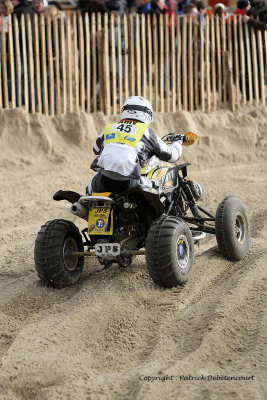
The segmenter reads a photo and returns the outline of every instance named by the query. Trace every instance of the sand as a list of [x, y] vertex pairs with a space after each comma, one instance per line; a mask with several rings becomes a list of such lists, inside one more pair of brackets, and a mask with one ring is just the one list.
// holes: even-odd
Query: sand
[[190, 129], [199, 134], [199, 140], [195, 145], [184, 149], [181, 162], [192, 162], [189, 172], [191, 178], [200, 182], [203, 188], [202, 206], [214, 213], [223, 196], [235, 195], [244, 202], [250, 223], [251, 247], [245, 259], [235, 263], [225, 260], [220, 254], [214, 237], [209, 235], [197, 246], [193, 273], [185, 286], [167, 290], [154, 284], [147, 271], [144, 256], [137, 257], [131, 266], [122, 271], [115, 265], [103, 272], [95, 259], [86, 260], [81, 279], [75, 286], [58, 290], [43, 286], [38, 279], [34, 266], [33, 251], [36, 235], [43, 223], [54, 218], [67, 218], [81, 228], [85, 227], [84, 221], [71, 215], [68, 202], [53, 202], [52, 195], [59, 189], [73, 190], [83, 193], [91, 176], [90, 165], [93, 158], [91, 145], [106, 123], [114, 121], [118, 117], [105, 117], [100, 113], [92, 116], [79, 112], [63, 116], [47, 117], [40, 115], [28, 115], [22, 110], [0, 111], [0, 368], [0, 398], [5, 400], [38, 399], [100, 399], [176, 400], [267, 399], [266, 375], [267, 321], [266, 309], [267, 211], [267, 107], [244, 106], [233, 112], [224, 110], [208, 113], [195, 113], [156, 114], [153, 125], [157, 133], [161, 135], [171, 132], [183, 133]]

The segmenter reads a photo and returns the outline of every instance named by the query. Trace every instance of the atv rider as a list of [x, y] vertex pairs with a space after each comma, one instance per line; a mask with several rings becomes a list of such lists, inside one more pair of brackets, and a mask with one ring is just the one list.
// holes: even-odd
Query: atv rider
[[102, 133], [97, 138], [93, 145], [93, 151], [98, 156], [91, 165], [91, 169], [98, 172], [89, 183], [87, 189], [87, 193], [108, 191], [109, 192], [120, 193], [131, 187], [138, 185], [140, 182], [152, 186], [152, 182], [147, 178], [141, 177], [141, 168], [148, 164], [149, 160], [155, 155], [161, 160], [173, 163], [177, 161], [182, 155], [182, 144], [183, 140], [181, 138], [175, 141], [169, 146], [162, 141], [149, 126], [153, 119], [153, 109], [151, 104], [147, 99], [137, 96], [130, 96], [124, 103], [121, 112], [121, 121], [107, 125]]

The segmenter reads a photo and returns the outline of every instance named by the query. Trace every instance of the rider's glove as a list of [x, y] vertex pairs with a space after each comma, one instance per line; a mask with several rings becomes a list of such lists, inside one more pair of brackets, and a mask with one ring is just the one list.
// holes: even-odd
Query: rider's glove
[[186, 136], [181, 134], [171, 133], [172, 138], [172, 142], [177, 142], [181, 144], [182, 145], [186, 138]]

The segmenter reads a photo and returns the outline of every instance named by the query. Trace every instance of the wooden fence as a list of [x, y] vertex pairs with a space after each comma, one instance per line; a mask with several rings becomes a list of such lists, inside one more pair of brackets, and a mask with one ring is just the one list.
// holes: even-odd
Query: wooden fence
[[25, 107], [26, 111], [33, 113], [38, 112], [52, 115], [81, 110], [88, 112], [102, 111], [106, 114], [119, 114], [124, 99], [131, 95], [140, 95], [148, 98], [152, 103], [155, 111], [172, 112], [179, 110], [212, 110], [227, 104], [234, 110], [236, 104], [245, 103], [265, 104], [265, 88], [267, 57], [267, 33], [248, 29], [247, 24], [234, 20], [207, 19], [199, 22], [177, 17], [177, 21], [169, 20], [163, 16], [129, 15], [111, 15], [68, 13], [65, 18], [61, 17], [52, 19], [35, 16], [32, 21], [28, 15], [18, 21], [16, 16], [9, 16], [5, 22], [2, 16], [0, 71], [1, 80], [0, 89], [0, 108]]

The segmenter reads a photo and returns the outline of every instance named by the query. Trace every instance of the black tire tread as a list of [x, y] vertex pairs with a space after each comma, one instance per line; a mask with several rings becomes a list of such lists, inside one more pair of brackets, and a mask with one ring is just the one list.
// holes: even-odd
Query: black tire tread
[[77, 266], [73, 272], [66, 269], [60, 257], [64, 240], [69, 235], [74, 236], [77, 242], [80, 251], [83, 251], [83, 245], [81, 235], [78, 228], [70, 221], [59, 219], [49, 221], [43, 225], [38, 233], [35, 243], [34, 253], [35, 267], [38, 275], [41, 281], [48, 285], [58, 288], [64, 287], [76, 283], [80, 276], [83, 267], [84, 259], [83, 257], [79, 257]]
[[[238, 249], [231, 238], [227, 233], [229, 221], [227, 221], [226, 216], [226, 209], [230, 206], [230, 202], [231, 202], [240, 208], [246, 218], [245, 208], [242, 202], [237, 197], [233, 196], [226, 196], [221, 202], [218, 207], [216, 212], [215, 223], [216, 238], [218, 246], [220, 250], [224, 257], [231, 261], [236, 261], [242, 259], [247, 252], [249, 245], [249, 233], [247, 232], [246, 240], [243, 248]], [[247, 230], [248, 232], [248, 225]]]
[[[181, 219], [171, 216], [163, 217], [153, 223], [148, 233], [146, 243], [146, 255], [147, 267], [150, 275], [154, 282], [160, 286], [171, 287], [182, 284], [186, 281], [190, 271], [183, 277], [177, 277], [177, 273], [171, 259], [173, 252], [172, 244], [173, 240], [173, 236], [178, 226], [183, 227], [187, 232], [189, 241], [192, 249], [193, 245], [193, 241], [191, 233], [188, 227]], [[192, 258], [189, 270], [190, 270], [193, 263], [193, 250], [192, 252]]]

